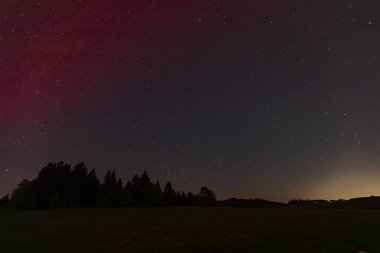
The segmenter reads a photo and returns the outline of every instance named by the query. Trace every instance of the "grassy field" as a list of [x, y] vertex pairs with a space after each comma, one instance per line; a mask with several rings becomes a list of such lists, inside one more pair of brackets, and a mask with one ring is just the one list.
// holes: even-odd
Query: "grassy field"
[[352, 210], [303, 210], [287, 208], [263, 209], [212, 208], [131, 208], [129, 209], [83, 209], [53, 210], [18, 212], [0, 212], [0, 252], [8, 253], [35, 252], [53, 253], [58, 252], [215, 252], [301, 252], [307, 253], [320, 252], [355, 252], [356, 246], [363, 246], [369, 253], [380, 252], [380, 211]]

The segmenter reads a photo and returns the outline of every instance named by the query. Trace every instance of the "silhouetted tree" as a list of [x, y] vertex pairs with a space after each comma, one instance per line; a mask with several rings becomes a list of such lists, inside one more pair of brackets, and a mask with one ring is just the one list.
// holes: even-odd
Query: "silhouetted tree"
[[92, 169], [88, 174], [86, 178], [86, 181], [84, 189], [84, 200], [83, 204], [86, 206], [94, 206], [96, 203], [96, 199], [99, 193], [100, 185], [98, 178], [94, 169]]
[[40, 171], [38, 176], [33, 183], [35, 184], [37, 192], [37, 206], [42, 208], [51, 207], [64, 207], [66, 203], [65, 202], [67, 192], [65, 192], [65, 187], [68, 181], [70, 174], [71, 166], [62, 162], [57, 163], [50, 163], [46, 166]]
[[87, 169], [84, 163], [83, 162], [74, 166], [74, 167], [71, 172], [67, 182], [65, 186], [65, 194], [64, 192], [65, 198], [64, 204], [65, 206], [74, 207], [83, 206], [85, 202], [86, 197], [86, 193], [87, 173]]
[[6, 195], [2, 198], [0, 200], [0, 206], [6, 206], [4, 205], [8, 204], [9, 200], [9, 195], [8, 194]]
[[181, 192], [180, 203], [180, 205], [185, 206], [189, 205], [188, 204], [187, 195], [183, 192]]
[[164, 194], [163, 192], [165, 205], [169, 206], [173, 206], [175, 202], [175, 191], [174, 191], [170, 182], [167, 182], [164, 188]]
[[188, 192], [187, 195], [187, 204], [188, 206], [192, 206], [196, 205], [196, 199], [193, 193], [192, 192]]
[[174, 194], [174, 205], [176, 206], [180, 206], [184, 205], [182, 203], [181, 196], [181, 192], [179, 191], [175, 191]]
[[131, 187], [132, 189], [131, 182], [132, 181], [128, 181], [126, 185], [122, 190], [121, 199], [120, 205], [123, 206], [133, 206], [133, 197]]
[[[202, 187], [199, 194], [195, 194], [190, 192], [186, 193], [174, 190], [171, 183], [167, 182], [163, 191], [158, 180], [154, 185], [151, 181], [148, 174], [145, 170], [141, 176], [134, 175], [131, 181], [128, 181], [124, 188], [121, 178], [117, 178], [115, 170], [108, 170], [101, 185], [93, 168], [88, 174], [87, 168], [83, 162], [76, 164], [71, 170], [71, 165], [60, 162], [57, 163], [49, 163], [40, 171], [36, 179], [32, 181], [27, 180], [23, 180], [14, 191], [10, 202], [12, 207], [19, 209], [46, 208], [92, 206], [98, 205], [103, 206], [171, 206], [215, 205], [216, 199], [215, 193], [206, 187]], [[0, 200], [0, 206], [9, 200], [7, 196]]]
[[151, 182], [147, 172], [144, 171], [140, 178], [136, 175], [133, 177], [130, 186], [130, 190], [132, 197], [132, 205], [137, 206], [152, 206], [153, 204], [154, 186]]
[[139, 184], [140, 186], [140, 179], [136, 173], [132, 178], [129, 187], [130, 201], [130, 205], [135, 206], [137, 206], [139, 202], [140, 195], [139, 188], [140, 190]]
[[288, 204], [291, 205], [300, 205], [309, 203], [313, 203], [313, 200], [307, 199], [292, 199], [288, 201]]
[[105, 175], [102, 187], [103, 187], [104, 190], [108, 192], [109, 191], [110, 191], [116, 186], [117, 182], [116, 172], [113, 170], [108, 170]]
[[201, 188], [199, 194], [200, 199], [200, 203], [201, 205], [212, 206], [216, 204], [216, 194], [211, 190], [208, 187], [204, 186], [202, 187]]
[[121, 201], [122, 193], [122, 183], [121, 179], [117, 179], [115, 170], [108, 170], [105, 175], [103, 183], [101, 186], [101, 191], [98, 197], [97, 201], [99, 205], [104, 206], [119, 206]]
[[25, 179], [20, 183], [19, 183], [17, 187], [13, 192], [10, 204], [12, 209], [23, 210], [28, 210], [33, 209], [37, 207], [37, 191], [35, 185], [31, 182], [26, 179]]
[[151, 206], [152, 204], [152, 194], [154, 186], [151, 182], [149, 177], [146, 171], [144, 171], [142, 175], [141, 175], [139, 188], [140, 196], [139, 202], [138, 205], [141, 206]]
[[156, 182], [152, 190], [151, 201], [152, 206], [160, 206], [164, 205], [163, 196], [163, 194], [159, 181], [156, 181]]

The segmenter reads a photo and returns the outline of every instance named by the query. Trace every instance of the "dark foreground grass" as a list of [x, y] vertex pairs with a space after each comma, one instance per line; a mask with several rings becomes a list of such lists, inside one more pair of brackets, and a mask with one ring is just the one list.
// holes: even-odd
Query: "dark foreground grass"
[[67, 252], [73, 253], [80, 252], [88, 253], [95, 252], [266, 252], [303, 252], [307, 253], [322, 252], [354, 252], [358, 246], [364, 247], [369, 253], [380, 252], [380, 211], [352, 210], [302, 210], [285, 208], [269, 209], [208, 208], [132, 208], [128, 209], [84, 209], [54, 210], [19, 212], [0, 212], [0, 252], [9, 253], [24, 253], [42, 252], [46, 253]]

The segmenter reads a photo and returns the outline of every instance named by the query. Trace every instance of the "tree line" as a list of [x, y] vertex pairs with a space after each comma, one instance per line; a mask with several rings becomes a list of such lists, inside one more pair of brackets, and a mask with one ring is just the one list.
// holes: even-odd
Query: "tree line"
[[7, 205], [13, 209], [26, 210], [30, 209], [53, 208], [93, 207], [97, 206], [102, 207], [137, 207], [174, 206], [214, 206], [216, 203], [216, 194], [206, 186], [201, 187], [199, 193], [176, 191], [170, 182], [167, 182], [162, 189], [159, 181], [153, 183], [145, 170], [141, 176], [135, 175], [124, 185], [121, 179], [117, 177], [115, 170], [108, 170], [105, 175], [104, 179], [101, 183], [94, 169], [89, 171], [83, 162], [72, 166], [63, 162], [51, 162], [40, 170], [37, 177], [31, 181], [27, 179], [22, 180], [12, 194], [10, 198], [7, 195], [0, 200], [0, 205]]

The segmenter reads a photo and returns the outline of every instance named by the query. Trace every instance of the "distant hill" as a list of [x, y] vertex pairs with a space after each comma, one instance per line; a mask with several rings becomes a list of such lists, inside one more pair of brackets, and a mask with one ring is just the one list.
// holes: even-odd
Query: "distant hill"
[[365, 197], [355, 198], [347, 200], [331, 200], [329, 201], [320, 199], [314, 200], [308, 200], [304, 203], [295, 205], [289, 205], [282, 203], [261, 199], [242, 199], [232, 198], [224, 200], [217, 201], [217, 206], [224, 207], [243, 207], [260, 208], [277, 207], [286, 206], [298, 208], [323, 209], [380, 209], [380, 196], [373, 196], [369, 197]]
[[347, 200], [332, 200], [328, 201], [324, 200], [308, 200], [307, 202], [299, 204], [293, 205], [288, 205], [298, 208], [309, 208], [332, 209], [380, 209], [380, 197], [378, 196], [373, 196], [369, 197], [365, 197], [355, 198]]
[[365, 197], [355, 198], [345, 201], [341, 202], [331, 203], [331, 207], [342, 208], [362, 209], [380, 209], [380, 197], [378, 196], [373, 196], [369, 197]]
[[260, 208], [275, 207], [284, 206], [285, 204], [277, 202], [270, 201], [262, 199], [243, 199], [231, 198], [229, 199], [216, 202], [218, 206], [225, 207], [245, 207]]

